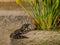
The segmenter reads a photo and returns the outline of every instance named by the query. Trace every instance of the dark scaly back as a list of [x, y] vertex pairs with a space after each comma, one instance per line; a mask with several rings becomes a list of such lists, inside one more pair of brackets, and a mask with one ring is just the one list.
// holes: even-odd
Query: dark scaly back
[[27, 28], [29, 28], [27, 27], [31, 24], [23, 24], [21, 28], [19, 29], [25, 30]]
[[31, 24], [23, 24], [21, 28], [16, 30], [12, 33], [11, 32], [10, 38], [14, 38], [17, 37], [18, 39], [19, 35], [23, 34], [25, 29], [29, 27], [28, 26]]

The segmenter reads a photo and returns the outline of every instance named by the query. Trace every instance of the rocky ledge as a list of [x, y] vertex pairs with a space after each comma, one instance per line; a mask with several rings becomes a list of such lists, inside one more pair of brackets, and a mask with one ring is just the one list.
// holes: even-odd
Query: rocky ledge
[[36, 31], [31, 31], [25, 34], [24, 35], [29, 38], [17, 39], [10, 39], [10, 43], [13, 45], [60, 45], [60, 33], [59, 32], [51, 31], [44, 31], [34, 30]]

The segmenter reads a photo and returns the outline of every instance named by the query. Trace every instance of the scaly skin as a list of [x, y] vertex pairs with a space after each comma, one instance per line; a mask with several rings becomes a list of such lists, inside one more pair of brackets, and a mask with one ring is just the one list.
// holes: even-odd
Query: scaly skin
[[29, 28], [27, 27], [31, 24], [23, 24], [23, 26], [19, 29], [15, 30], [12, 34], [11, 32], [10, 38], [17, 38], [17, 39], [22, 36], [22, 35], [24, 32], [26, 28]]

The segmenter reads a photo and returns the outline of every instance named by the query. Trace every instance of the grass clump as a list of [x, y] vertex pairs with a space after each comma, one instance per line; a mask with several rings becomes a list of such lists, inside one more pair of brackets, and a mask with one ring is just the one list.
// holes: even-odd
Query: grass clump
[[[57, 19], [60, 15], [59, 9], [58, 9], [60, 1], [60, 0], [41, 0], [43, 1], [39, 0], [32, 0], [34, 1], [30, 0], [16, 0], [16, 3], [22, 7], [26, 12], [27, 14], [28, 12], [28, 16], [29, 15], [33, 18], [36, 23], [36, 25], [38, 29], [41, 29], [46, 30], [44, 29], [48, 30], [52, 28], [56, 25], [55, 23]], [[22, 2], [29, 3], [27, 4], [31, 6], [30, 7], [31, 11], [27, 10], [26, 7], [25, 8]]]

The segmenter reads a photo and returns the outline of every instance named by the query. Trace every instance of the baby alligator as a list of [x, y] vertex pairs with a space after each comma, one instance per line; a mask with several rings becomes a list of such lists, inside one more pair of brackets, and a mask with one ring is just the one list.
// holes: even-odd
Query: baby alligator
[[31, 24], [23, 24], [21, 28], [14, 31], [14, 32], [10, 34], [10, 38], [20, 39], [23, 38], [27, 38], [29, 37], [23, 36], [23, 35], [26, 29], [28, 30], [28, 26]]

